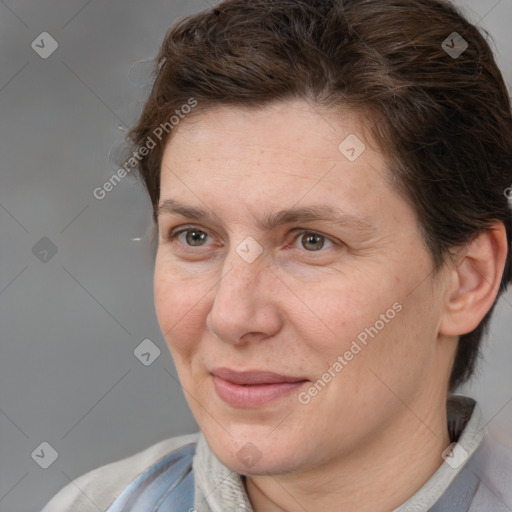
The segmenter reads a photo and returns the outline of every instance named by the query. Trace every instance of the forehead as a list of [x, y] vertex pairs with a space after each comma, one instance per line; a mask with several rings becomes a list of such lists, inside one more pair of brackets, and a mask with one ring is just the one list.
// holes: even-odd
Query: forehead
[[340, 203], [347, 212], [378, 207], [384, 198], [384, 193], [396, 195], [388, 183], [389, 175], [384, 157], [368, 139], [364, 121], [361, 117], [351, 112], [330, 112], [300, 100], [293, 100], [274, 104], [260, 109], [245, 109], [229, 106], [214, 107], [184, 119], [173, 133], [165, 149], [161, 170], [161, 202], [171, 198], [196, 205], [208, 203], [208, 208], [227, 208], [229, 204], [238, 205], [242, 202], [254, 211], [299, 203], [303, 205], [330, 200]]
[[[368, 147], [367, 127], [372, 123], [371, 118], [340, 107], [330, 109], [304, 100], [295, 99], [271, 103], [261, 107], [244, 107], [221, 105], [196, 110], [182, 120], [172, 133], [165, 152], [179, 152], [181, 157], [186, 157], [189, 151], [210, 150], [214, 158], [217, 154], [214, 148], [221, 147], [225, 150], [233, 149], [227, 155], [237, 149], [258, 150], [262, 153], [269, 151], [278, 151], [284, 159], [288, 153], [291, 158], [301, 156], [318, 160], [337, 159], [341, 156], [339, 144], [351, 135], [356, 137]], [[357, 140], [351, 136], [352, 142]]]

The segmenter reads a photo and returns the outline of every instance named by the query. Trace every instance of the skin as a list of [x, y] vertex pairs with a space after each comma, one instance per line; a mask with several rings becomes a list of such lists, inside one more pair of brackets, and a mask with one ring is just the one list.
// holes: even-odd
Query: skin
[[[507, 251], [501, 224], [459, 251], [436, 276], [431, 259], [422, 239], [415, 212], [391, 185], [384, 155], [366, 138], [362, 118], [347, 111], [337, 118], [300, 99], [247, 110], [227, 106], [211, 108], [181, 122], [168, 142], [162, 162], [160, 205], [168, 198], [208, 212], [210, 217], [199, 219], [162, 210], [158, 217], [159, 241], [155, 270], [155, 303], [159, 323], [173, 358], [189, 405], [214, 455], [231, 470], [247, 476], [246, 488], [255, 512], [308, 510], [373, 512], [393, 510], [418, 490], [444, 461], [440, 455], [449, 444], [445, 407], [449, 376], [459, 334], [473, 330], [494, 300]], [[215, 390], [210, 369], [225, 366], [238, 371], [263, 370], [310, 380], [300, 391], [308, 390], [366, 328], [372, 326], [397, 302], [402, 308], [307, 405], [298, 401], [298, 390], [257, 408], [232, 407], [220, 399]], [[364, 220], [368, 227], [337, 224], [331, 220], [302, 220], [268, 228], [260, 225], [265, 216], [286, 208], [329, 205]], [[367, 147], [355, 161], [349, 161], [337, 147], [350, 134], [355, 134]], [[235, 250], [249, 236], [263, 248], [259, 257], [249, 264]], [[249, 442], [256, 447], [260, 459], [250, 466], [236, 454]], [[168, 234], [186, 228], [199, 232], [199, 246], [189, 231], [172, 238]], [[318, 233], [312, 239], [304, 231]]]

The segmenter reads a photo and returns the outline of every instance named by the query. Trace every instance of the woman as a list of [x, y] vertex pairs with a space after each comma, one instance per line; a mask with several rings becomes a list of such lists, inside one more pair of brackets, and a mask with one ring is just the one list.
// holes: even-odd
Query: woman
[[512, 494], [506, 483], [512, 475], [512, 456], [488, 436], [480, 410], [472, 399], [451, 394], [473, 374], [481, 337], [497, 298], [511, 279], [512, 214], [504, 191], [512, 184], [512, 118], [507, 90], [485, 38], [447, 2], [436, 0], [279, 0], [226, 0], [214, 8], [181, 21], [167, 33], [157, 59], [156, 80], [140, 119], [129, 135], [132, 154], [122, 167], [138, 169], [151, 198], [158, 237], [154, 282], [157, 317], [201, 433], [168, 439], [130, 457], [87, 473], [63, 489], [43, 511], [64, 511], [298, 511], [499, 511], [512, 509]]

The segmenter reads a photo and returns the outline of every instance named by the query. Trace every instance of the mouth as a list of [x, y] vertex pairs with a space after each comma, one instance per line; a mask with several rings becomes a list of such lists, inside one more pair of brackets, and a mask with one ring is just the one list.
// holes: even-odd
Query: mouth
[[309, 381], [302, 377], [287, 376], [265, 371], [252, 371], [238, 372], [225, 368], [216, 368], [211, 372], [213, 382], [217, 395], [225, 402], [234, 407], [243, 408], [252, 408], [261, 406], [281, 397], [288, 395], [303, 386]]

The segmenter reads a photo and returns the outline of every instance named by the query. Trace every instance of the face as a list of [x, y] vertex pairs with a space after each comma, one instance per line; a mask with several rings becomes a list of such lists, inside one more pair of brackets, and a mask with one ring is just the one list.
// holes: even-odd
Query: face
[[431, 259], [425, 248], [414, 211], [391, 186], [384, 156], [366, 139], [360, 118], [345, 111], [335, 118], [300, 100], [277, 103], [259, 111], [217, 106], [180, 123], [168, 144], [162, 161], [158, 248], [155, 273], [155, 303], [159, 323], [176, 365], [189, 405], [214, 454], [229, 468], [243, 474], [274, 474], [310, 470], [350, 454], [389, 432], [418, 428], [418, 417], [409, 411], [430, 407], [438, 389], [443, 395], [449, 370], [436, 341], [445, 291], [440, 280], [433, 278]]

